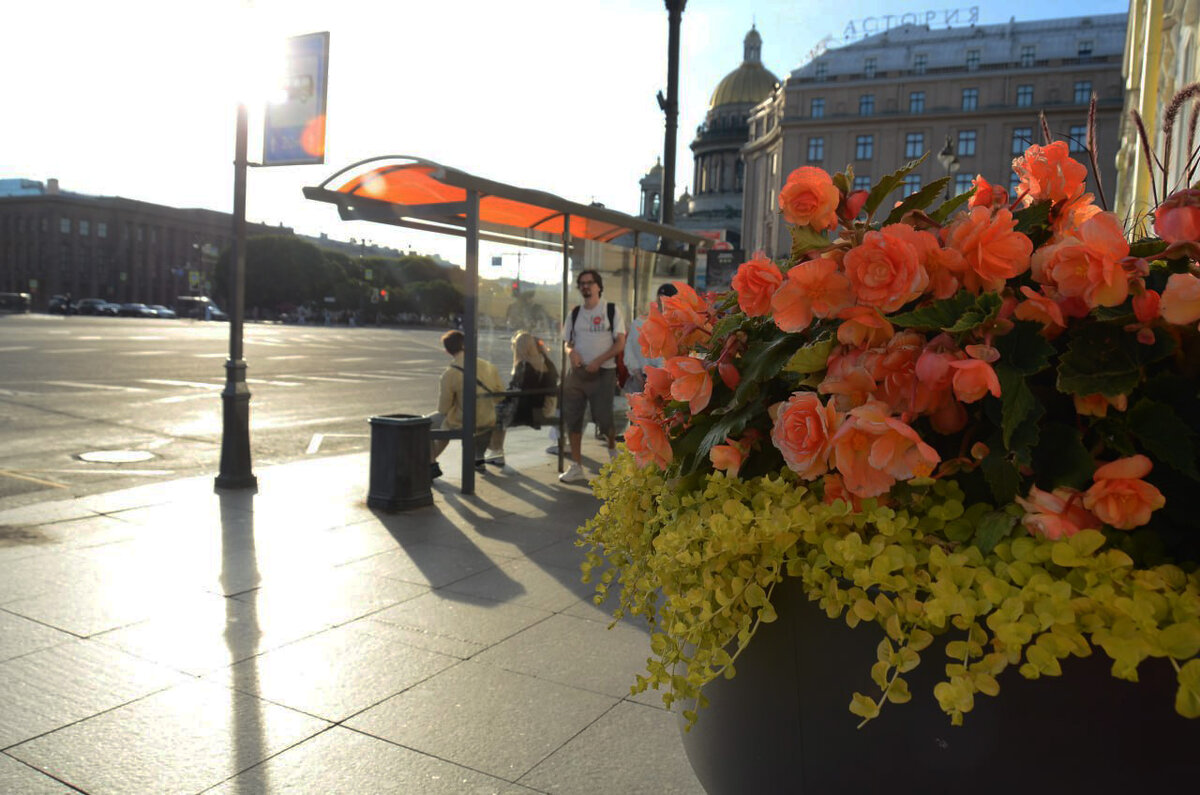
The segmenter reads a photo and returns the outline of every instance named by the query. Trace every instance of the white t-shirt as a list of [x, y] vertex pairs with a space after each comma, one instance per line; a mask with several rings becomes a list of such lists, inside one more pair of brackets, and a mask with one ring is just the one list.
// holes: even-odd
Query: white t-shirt
[[[573, 341], [573, 346], [580, 354], [585, 364], [589, 363], [612, 347], [615, 335], [623, 332], [625, 328], [624, 320], [619, 306], [615, 306], [614, 320], [615, 330], [609, 326], [607, 302], [602, 300], [591, 310], [581, 304], [575, 322], [573, 336], [570, 329], [571, 313], [568, 314], [563, 330], [563, 338], [569, 342]], [[607, 360], [601, 364], [601, 369], [612, 369], [616, 367], [615, 357]]]

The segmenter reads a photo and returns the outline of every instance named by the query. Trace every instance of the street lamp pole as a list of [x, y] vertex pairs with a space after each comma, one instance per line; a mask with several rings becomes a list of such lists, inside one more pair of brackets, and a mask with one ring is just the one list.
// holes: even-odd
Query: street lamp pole
[[249, 406], [250, 394], [246, 380], [246, 364], [243, 358], [243, 332], [246, 232], [246, 193], [248, 121], [246, 103], [238, 102], [235, 145], [235, 162], [232, 266], [230, 276], [230, 320], [229, 357], [226, 363], [226, 383], [222, 392], [223, 424], [220, 469], [214, 484], [219, 489], [256, 488], [257, 481], [251, 470], [249, 427]]
[[666, 125], [664, 149], [663, 178], [661, 189], [660, 216], [662, 225], [673, 225], [675, 168], [678, 109], [678, 84], [681, 17], [687, 0], [664, 0], [669, 17], [668, 68], [667, 96], [665, 100], [660, 92], [658, 96], [659, 105], [666, 115]]
[[[956, 173], [960, 168], [960, 164], [955, 152], [952, 141], [951, 135], [947, 133], [944, 146], [937, 156], [944, 168], [948, 177]], [[948, 201], [951, 197], [951, 183], [949, 180], [946, 185], [945, 198]]]

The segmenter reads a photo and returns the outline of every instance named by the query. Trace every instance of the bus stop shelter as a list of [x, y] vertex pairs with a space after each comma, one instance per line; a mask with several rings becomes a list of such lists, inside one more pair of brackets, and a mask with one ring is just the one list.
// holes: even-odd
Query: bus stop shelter
[[[336, 172], [317, 186], [302, 189], [306, 198], [335, 204], [342, 220], [362, 220], [461, 237], [465, 240], [466, 281], [464, 299], [464, 384], [476, 383], [478, 354], [479, 240], [562, 252], [560, 319], [568, 312], [572, 252], [589, 243], [625, 247], [631, 256], [622, 258], [621, 269], [632, 269], [632, 306], [640, 307], [648, 294], [652, 274], [670, 273], [694, 285], [697, 249], [706, 240], [700, 236], [595, 205], [584, 205], [547, 193], [489, 180], [427, 160], [401, 155], [386, 155], [356, 162]], [[475, 390], [464, 389], [462, 444], [462, 493], [473, 494], [475, 478]], [[560, 372], [565, 374], [565, 356], [560, 347]]]

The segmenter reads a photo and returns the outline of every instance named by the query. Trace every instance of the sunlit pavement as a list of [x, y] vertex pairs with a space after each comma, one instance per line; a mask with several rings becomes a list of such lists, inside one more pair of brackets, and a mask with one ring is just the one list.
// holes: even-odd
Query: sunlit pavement
[[[475, 496], [460, 495], [458, 445], [444, 452], [433, 506], [390, 515], [366, 508], [369, 462], [366, 453], [258, 469], [258, 491], [214, 493], [211, 476], [0, 512], [0, 792], [9, 793], [296, 793], [702, 793], [683, 755], [675, 715], [664, 710], [657, 692], [629, 697], [629, 686], [650, 652], [646, 631], [627, 622], [608, 630], [609, 614], [590, 602], [591, 586], [580, 583], [575, 531], [599, 506], [586, 487], [560, 485], [544, 432], [521, 429], [509, 434], [506, 468], [477, 475]], [[592, 476], [605, 451], [589, 439], [584, 467]]]

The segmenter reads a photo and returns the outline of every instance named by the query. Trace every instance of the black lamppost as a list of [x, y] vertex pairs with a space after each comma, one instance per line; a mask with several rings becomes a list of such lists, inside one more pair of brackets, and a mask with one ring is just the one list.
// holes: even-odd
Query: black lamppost
[[674, 201], [675, 161], [678, 109], [678, 85], [680, 34], [681, 17], [687, 0], [664, 0], [669, 17], [668, 68], [668, 82], [666, 99], [659, 91], [658, 102], [666, 117], [663, 168], [663, 180], [661, 188], [660, 216], [663, 225], [673, 225]]
[[[949, 177], [955, 173], [960, 169], [960, 164], [954, 150], [951, 136], [947, 134], [944, 147], [937, 156]], [[945, 199], [951, 199], [951, 182], [948, 181], [946, 186]]]

